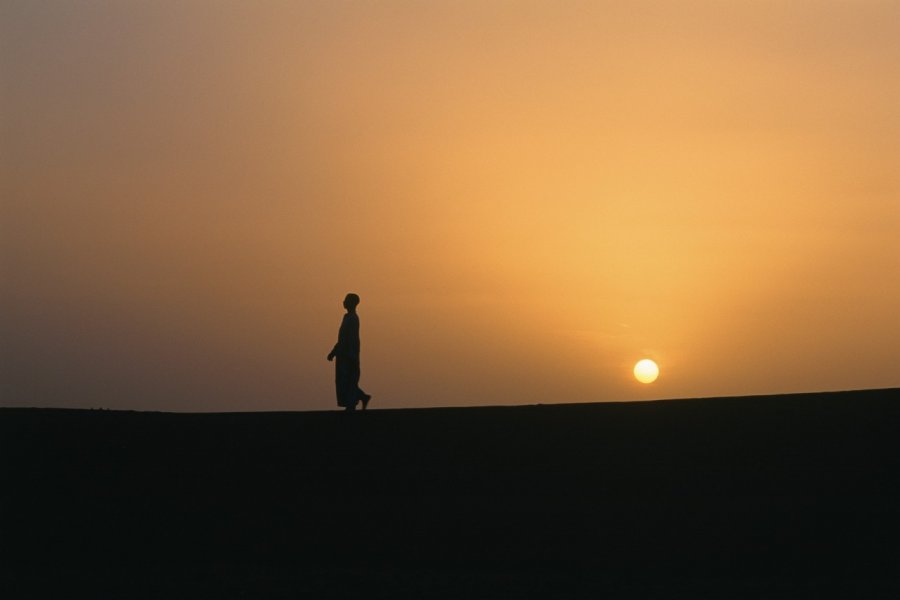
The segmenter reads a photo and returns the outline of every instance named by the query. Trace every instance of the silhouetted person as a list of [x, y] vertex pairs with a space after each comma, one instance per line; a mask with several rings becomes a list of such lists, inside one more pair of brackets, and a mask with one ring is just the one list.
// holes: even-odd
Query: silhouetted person
[[359, 388], [360, 370], [360, 353], [359, 320], [355, 310], [360, 301], [358, 295], [351, 293], [344, 298], [343, 305], [347, 311], [343, 318], [339, 331], [338, 340], [327, 358], [330, 362], [336, 358], [335, 371], [335, 379], [337, 404], [349, 411], [355, 410], [357, 403], [362, 402], [362, 408], [365, 410], [371, 397]]

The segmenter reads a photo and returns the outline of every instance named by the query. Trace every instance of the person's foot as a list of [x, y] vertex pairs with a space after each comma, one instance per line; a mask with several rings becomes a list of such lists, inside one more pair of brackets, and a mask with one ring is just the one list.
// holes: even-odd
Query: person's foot
[[365, 410], [371, 398], [371, 394], [362, 393], [361, 398], [362, 410]]

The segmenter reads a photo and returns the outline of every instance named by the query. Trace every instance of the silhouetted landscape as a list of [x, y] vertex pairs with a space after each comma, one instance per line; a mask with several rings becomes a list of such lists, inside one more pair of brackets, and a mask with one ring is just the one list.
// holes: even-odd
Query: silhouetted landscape
[[827, 593], [856, 597], [895, 597], [900, 587], [900, 389], [853, 392], [649, 402], [342, 412], [185, 414], [92, 410], [0, 409], [0, 439], [3, 473], [0, 545], [7, 599], [48, 588], [64, 594], [86, 589], [94, 597], [441, 597], [596, 597], [793, 598]]

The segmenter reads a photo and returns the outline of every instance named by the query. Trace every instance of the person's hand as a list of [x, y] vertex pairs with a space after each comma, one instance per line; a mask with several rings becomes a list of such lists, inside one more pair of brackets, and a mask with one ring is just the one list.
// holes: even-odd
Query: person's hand
[[334, 352], [330, 352], [327, 357], [327, 359], [330, 363], [335, 357], [335, 356]]

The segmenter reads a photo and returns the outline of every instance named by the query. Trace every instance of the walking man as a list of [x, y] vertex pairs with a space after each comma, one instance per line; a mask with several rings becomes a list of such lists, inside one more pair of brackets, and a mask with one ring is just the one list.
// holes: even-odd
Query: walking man
[[334, 347], [327, 357], [328, 362], [336, 359], [335, 368], [335, 379], [337, 404], [347, 411], [354, 411], [358, 403], [362, 403], [362, 410], [366, 409], [371, 396], [359, 388], [360, 370], [360, 353], [359, 320], [356, 309], [360, 301], [358, 294], [348, 293], [342, 303], [347, 312], [343, 317], [339, 331], [338, 340]]

